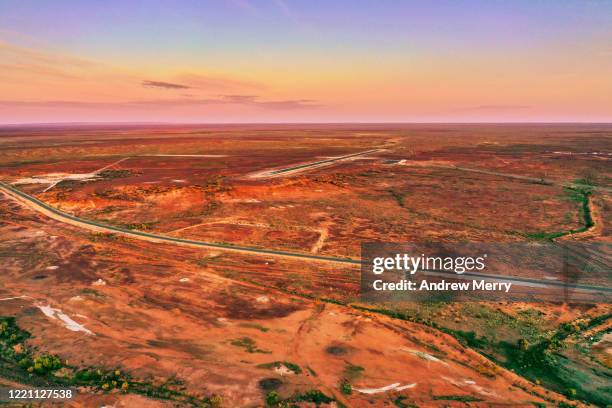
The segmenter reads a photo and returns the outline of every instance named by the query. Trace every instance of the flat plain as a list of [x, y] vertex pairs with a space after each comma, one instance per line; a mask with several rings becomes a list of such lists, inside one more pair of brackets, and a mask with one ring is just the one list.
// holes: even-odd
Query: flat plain
[[[343, 260], [359, 258], [361, 242], [588, 242], [609, 244], [612, 180], [612, 125], [344, 125], [140, 125], [8, 127], [0, 129], [0, 181], [60, 211], [94, 224], [89, 226], [47, 214], [3, 188], [0, 197], [0, 314], [2, 318], [0, 384], [71, 384], [84, 390], [71, 404], [75, 406], [292, 406], [480, 406], [589, 405], [604, 406], [612, 402], [609, 378], [612, 373], [610, 304], [591, 304], [486, 302], [377, 305], [359, 302], [359, 267], [346, 263], [282, 255], [286, 253]], [[117, 233], [100, 226], [215, 244], [220, 248], [200, 248]], [[227, 251], [224, 245], [263, 249], [271, 253]], [[593, 276], [589, 282], [606, 286], [608, 277]]]

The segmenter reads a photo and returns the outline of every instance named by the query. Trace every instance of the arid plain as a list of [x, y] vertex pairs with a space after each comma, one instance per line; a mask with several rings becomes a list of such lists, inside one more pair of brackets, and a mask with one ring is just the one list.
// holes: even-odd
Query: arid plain
[[[611, 403], [612, 348], [610, 304], [519, 303], [501, 302], [375, 305], [359, 302], [359, 266], [346, 261], [359, 258], [361, 242], [611, 242], [612, 125], [363, 125], [257, 125], [213, 126], [143, 125], [3, 127], [0, 133], [0, 238], [0, 328], [0, 385], [73, 385], [82, 391], [68, 406], [351, 406], [604, 406]], [[74, 218], [69, 220], [15, 193], [12, 188]], [[209, 243], [219, 247], [198, 247], [185, 241]], [[609, 284], [594, 275], [589, 283]]]

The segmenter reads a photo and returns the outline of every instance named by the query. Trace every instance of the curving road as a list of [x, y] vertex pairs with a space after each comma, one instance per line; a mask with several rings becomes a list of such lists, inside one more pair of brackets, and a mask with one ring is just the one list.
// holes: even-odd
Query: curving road
[[[251, 254], [267, 255], [297, 259], [355, 265], [361, 265], [361, 261], [357, 259], [318, 255], [260, 248], [218, 243], [214, 243], [180, 238], [150, 233], [118, 227], [76, 217], [51, 206], [36, 198], [29, 195], [6, 183], [0, 181], [0, 189], [15, 200], [38, 212], [58, 221], [79, 227], [99, 232], [114, 233], [156, 243], [168, 243], [191, 247], [216, 249]], [[512, 276], [492, 275], [467, 272], [459, 276], [452, 271], [436, 270], [422, 270], [425, 274], [463, 279], [482, 279], [498, 282], [508, 282], [518, 286], [552, 288], [567, 287], [566, 283]], [[612, 293], [612, 288], [605, 286], [575, 284], [568, 287], [572, 289], [585, 292]]]
[[8, 184], [0, 181], [0, 189], [13, 198], [31, 208], [61, 222], [100, 232], [116, 233], [153, 242], [162, 243], [166, 242], [176, 244], [193, 247], [218, 249], [237, 252], [261, 254], [330, 262], [360, 265], [360, 261], [355, 259], [336, 257], [313, 255], [277, 250], [273, 250], [219, 243], [213, 243], [179, 238], [123, 228], [81, 218], [71, 215], [47, 204], [40, 200], [23, 192]]

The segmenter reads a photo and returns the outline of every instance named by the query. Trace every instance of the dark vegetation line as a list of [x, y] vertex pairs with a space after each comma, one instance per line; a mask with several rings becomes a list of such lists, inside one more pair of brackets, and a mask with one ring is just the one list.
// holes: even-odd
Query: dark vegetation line
[[[532, 239], [553, 241], [555, 239], [566, 236], [584, 232], [595, 226], [595, 223], [592, 217], [592, 211], [590, 207], [590, 198], [592, 195], [592, 186], [586, 184], [579, 186], [581, 181], [577, 181], [571, 186], [564, 187], [569, 200], [579, 203], [579, 210], [583, 224], [580, 228], [550, 233], [543, 232], [528, 234], [505, 230], [499, 231], [509, 235], [520, 235]], [[428, 217], [436, 221], [454, 225], [465, 226], [484, 231], [496, 231], [491, 229], [475, 225], [460, 222], [452, 221], [431, 215], [418, 212], [406, 206], [404, 202], [406, 194], [393, 189], [389, 190], [389, 192], [400, 207], [415, 215]]]
[[[0, 377], [36, 387], [89, 387], [95, 392], [113, 392], [138, 394], [154, 399], [170, 401], [179, 406], [187, 406], [203, 408], [214, 408], [223, 406], [222, 397], [216, 395], [203, 397], [190, 394], [180, 380], [172, 378], [162, 383], [135, 379], [119, 369], [111, 370], [95, 367], [79, 368], [69, 365], [54, 354], [39, 353], [25, 343], [32, 335], [18, 326], [14, 317], [0, 316]], [[322, 404], [336, 403], [339, 408], [345, 407], [340, 402], [315, 389], [294, 393], [290, 398], [282, 399], [277, 392], [269, 392], [265, 397], [268, 406], [280, 407], [290, 406], [291, 403], [313, 403], [318, 407]]]
[[596, 225], [592, 216], [591, 203], [592, 190], [590, 185], [586, 185], [579, 187], [564, 187], [565, 191], [570, 201], [578, 203], [579, 207], [579, 211], [583, 225], [578, 228], [569, 230], [550, 233], [544, 232], [526, 235], [528, 238], [553, 241], [558, 238], [580, 233], [587, 231]]
[[[508, 358], [505, 362], [487, 353], [485, 346], [489, 346], [485, 339], [478, 339], [475, 333], [451, 329], [438, 324], [433, 320], [411, 315], [402, 311], [378, 307], [366, 306], [332, 298], [319, 297], [305, 293], [276, 286], [263, 284], [249, 279], [236, 278], [240, 281], [270, 290], [275, 290], [280, 292], [310, 300], [337, 305], [353, 309], [358, 311], [382, 315], [395, 319], [424, 325], [440, 331], [456, 339], [459, 343], [484, 357], [492, 363], [507, 369], [536, 384], [543, 382], [543, 386], [566, 396], [571, 399], [580, 399], [587, 402], [594, 403], [599, 400], [597, 396], [593, 396], [581, 388], [579, 383], [562, 377], [559, 373], [563, 367], [561, 358], [554, 358], [553, 353], [560, 348], [562, 339], [577, 332], [571, 331], [572, 323], [566, 323], [552, 337], [555, 341], [545, 340], [523, 351], [521, 342], [515, 344], [503, 343], [505, 354]], [[588, 329], [604, 323], [612, 318], [612, 314], [593, 318], [588, 324]], [[535, 393], [531, 390], [518, 384], [513, 384], [517, 387], [528, 393], [553, 403], [557, 402], [548, 396]], [[546, 349], [546, 353], [539, 357], [537, 353], [542, 351], [542, 346], [554, 343], [557, 348]], [[538, 376], [533, 373], [534, 363], [543, 365], [536, 374], [546, 374]], [[511, 358], [518, 358], [521, 363], [514, 364]], [[572, 405], [565, 405], [561, 402], [558, 407], [572, 407]], [[552, 381], [542, 381], [542, 378], [546, 379], [552, 379]], [[529, 364], [522, 363], [528, 360]]]
[[[599, 406], [611, 406], [612, 402], [609, 392], [599, 389], [601, 392], [583, 389], [581, 380], [568, 364], [569, 360], [560, 353], [566, 346], [563, 342], [569, 337], [605, 324], [612, 318], [612, 314], [605, 314], [586, 321], [577, 321], [564, 323], [556, 330], [550, 334], [543, 336], [535, 343], [531, 344], [525, 339], [519, 339], [516, 344], [505, 342], [493, 343], [485, 338], [477, 338], [473, 332], [454, 331], [455, 336], [459, 338], [463, 343], [479, 351], [488, 358], [498, 364], [536, 383], [540, 383], [547, 388], [560, 393], [571, 399], [578, 399]], [[500, 350], [505, 359], [501, 360], [490, 355], [486, 350]]]
[[[423, 321], [419, 318], [414, 318], [398, 311], [380, 309], [375, 311], [395, 318], [414, 321], [428, 325], [453, 336], [463, 344], [473, 349], [496, 364], [506, 368], [535, 383], [541, 384], [572, 399], [578, 399], [599, 406], [612, 406], [612, 398], [608, 397], [602, 393], [595, 393], [582, 387], [580, 382], [573, 377], [566, 367], [567, 359], [558, 352], [564, 347], [563, 341], [570, 336], [585, 330], [589, 330], [606, 322], [612, 317], [612, 313], [596, 317], [585, 323], [575, 324], [571, 323], [565, 323], [551, 335], [543, 338], [535, 344], [531, 345], [522, 338], [516, 345], [504, 341], [493, 345], [487, 338], [478, 338], [473, 331], [468, 332], [450, 329], [439, 325], [432, 321]], [[527, 234], [528, 238], [553, 241], [557, 238], [584, 232], [595, 226], [591, 208], [592, 185], [584, 181], [578, 180], [570, 186], [564, 186], [568, 199], [579, 204], [579, 210], [583, 225], [575, 229], [552, 233]], [[405, 194], [394, 190], [389, 191], [400, 207], [412, 212], [404, 203]], [[501, 360], [486, 350], [500, 350], [505, 359]], [[355, 306], [359, 309], [373, 311], [373, 309]]]
[[574, 182], [558, 182], [553, 180], [520, 175], [487, 170], [448, 165], [449, 166], [439, 165], [430, 165], [427, 167], [440, 168], [461, 171], [478, 173], [491, 175], [514, 179], [527, 181], [532, 183], [550, 186], [557, 186], [573, 188], [580, 188], [586, 184], [590, 184], [591, 189], [606, 192], [612, 192], [612, 188], [596, 185], [587, 180], [581, 179]]
[[30, 333], [22, 329], [17, 325], [14, 317], [0, 316], [0, 376], [19, 383], [35, 386], [90, 387], [97, 391], [104, 392], [114, 390], [125, 393], [134, 393], [157, 399], [161, 399], [196, 407], [214, 407], [219, 397], [198, 397], [187, 393], [181, 382], [171, 379], [164, 383], [158, 384], [148, 381], [134, 379], [128, 374], [120, 370], [109, 370], [96, 367], [90, 367], [82, 369], [66, 364], [57, 355], [37, 353], [37, 350], [27, 345], [25, 341], [32, 337]]
[[[485, 338], [478, 338], [473, 331], [467, 332], [448, 328], [440, 325], [430, 320], [412, 316], [398, 310], [379, 309], [355, 305], [349, 306], [355, 309], [382, 314], [398, 319], [415, 322], [426, 325], [452, 336], [463, 345], [473, 350], [493, 363], [509, 370], [534, 383], [564, 395], [571, 400], [579, 400], [599, 406], [604, 406], [608, 407], [612, 405], [612, 398], [605, 396], [603, 392], [598, 394], [582, 388], [581, 383], [566, 366], [568, 360], [559, 353], [566, 346], [562, 343], [567, 337], [603, 324], [612, 318], [612, 313], [596, 317], [587, 322], [576, 324], [572, 322], [565, 323], [551, 335], [543, 338], [535, 344], [531, 345], [521, 338], [515, 345], [504, 341], [493, 344]], [[501, 350], [504, 360], [497, 358], [486, 350], [497, 349]], [[556, 402], [545, 395], [536, 395], [550, 402]], [[518, 384], [513, 384], [529, 393], [534, 392], [522, 387]], [[558, 407], [570, 407], [573, 406], [562, 403]]]
[[[218, 243], [199, 241], [156, 234], [114, 226], [85, 219], [74, 216], [57, 209], [5, 183], [0, 181], [0, 189], [4, 188], [9, 191], [28, 201], [32, 202], [41, 207], [61, 217], [74, 221], [81, 224], [85, 224], [121, 233], [149, 238], [159, 241], [174, 243], [181, 243], [206, 248], [213, 248], [231, 250], [241, 252], [284, 256], [292, 258], [322, 261], [358, 265], [362, 265], [362, 261], [357, 259], [346, 257], [325, 256], [279, 250], [243, 246], [225, 243]], [[599, 287], [587, 285], [575, 285], [575, 287], [585, 290], [606, 291], [612, 291], [612, 289], [605, 287]], [[519, 282], [536, 282], [535, 280], [512, 276], [489, 276], [496, 278], [504, 278]], [[486, 275], [471, 273], [465, 273], [464, 276], [487, 277]], [[453, 275], [455, 273], [441, 270], [437, 270], [433, 272]], [[559, 285], [559, 283], [545, 281], [545, 284], [551, 286]]]
[[[162, 384], [156, 385], [148, 381], [136, 380], [119, 370], [107, 370], [94, 367], [80, 369], [66, 365], [56, 355], [44, 354], [34, 357], [35, 351], [24, 344], [31, 335], [17, 326], [14, 317], [0, 317], [0, 376], [22, 383], [37, 386], [87, 386], [103, 392], [115, 389], [125, 393], [130, 392], [153, 398], [172, 401], [196, 407], [214, 407], [221, 402], [220, 397], [198, 397], [187, 394], [178, 380], [170, 380]], [[465, 346], [471, 348], [489, 360], [513, 371], [529, 380], [537, 382], [540, 378], [533, 375], [546, 372], [548, 376], [557, 379], [554, 389], [585, 401], [599, 402], [583, 391], [576, 382], [570, 384], [573, 388], [559, 389], [559, 381], [555, 376], [559, 362], [550, 353], [561, 345], [562, 340], [572, 333], [570, 322], [552, 336], [552, 341], [545, 340], [532, 346], [526, 347], [520, 341], [516, 346], [506, 345], [509, 358], [507, 362], [500, 361], [483, 351], [486, 340], [477, 338], [473, 332], [465, 332], [446, 328], [429, 319], [425, 319], [395, 310], [359, 305], [336, 299], [319, 297], [241, 278], [241, 281], [264, 288], [275, 290], [299, 297], [347, 307], [360, 311], [384, 315], [391, 318], [426, 325], [452, 336]], [[265, 402], [270, 406], [280, 406], [284, 403], [297, 402], [311, 402], [317, 405], [337, 400], [324, 394], [317, 390], [310, 390], [283, 400], [277, 393], [267, 393]], [[603, 323], [612, 316], [608, 315], [591, 320], [585, 330]], [[68, 368], [72, 373], [65, 377], [58, 377], [53, 374], [62, 368]], [[537, 396], [555, 402], [543, 394]], [[566, 380], [560, 385], [568, 385]], [[528, 393], [532, 390], [522, 388]], [[542, 352], [546, 359], [542, 359]]]
[[[612, 316], [608, 314], [594, 318], [587, 322], [578, 324], [565, 323], [551, 335], [543, 338], [535, 344], [531, 345], [523, 338], [516, 344], [501, 342], [494, 344], [486, 338], [478, 338], [473, 331], [467, 332], [442, 327], [431, 321], [423, 322], [417, 319], [417, 323], [424, 323], [453, 336], [463, 344], [477, 351], [495, 363], [510, 370], [535, 383], [541, 383], [550, 389], [565, 395], [571, 399], [578, 399], [599, 406], [612, 406], [612, 399], [603, 393], [596, 393], [582, 388], [581, 383], [574, 378], [566, 367], [567, 359], [558, 352], [564, 347], [563, 342], [566, 338], [582, 331], [591, 329], [608, 321]], [[541, 233], [528, 235], [529, 238], [553, 241], [557, 238], [584, 232], [595, 226], [591, 208], [592, 185], [584, 180], [578, 180], [570, 186], [563, 187], [570, 201], [578, 203], [582, 226], [571, 230], [552, 233]], [[400, 207], [413, 211], [405, 206], [404, 201], [405, 195], [395, 190], [389, 190]], [[398, 311], [380, 310], [378, 311], [396, 318], [405, 319], [406, 315]], [[490, 354], [487, 350], [500, 350], [505, 359], [503, 361]]]
[[506, 230], [497, 230], [490, 228], [485, 227], [478, 225], [466, 223], [465, 222], [453, 221], [440, 217], [426, 213], [417, 211], [413, 209], [406, 206], [404, 200], [407, 195], [406, 193], [400, 192], [394, 189], [390, 189], [389, 192], [395, 200], [400, 207], [404, 209], [408, 212], [417, 216], [426, 217], [437, 222], [464, 227], [467, 227], [482, 231], [491, 232], [500, 232], [504, 233], [508, 235], [517, 236], [522, 236], [524, 235], [516, 231]]
[[[450, 335], [464, 345], [473, 349], [494, 363], [511, 370], [531, 381], [539, 382], [543, 379], [546, 386], [569, 397], [604, 406], [611, 402], [582, 390], [579, 383], [561, 375], [563, 364], [561, 358], [554, 353], [562, 346], [562, 340], [577, 332], [569, 324], [565, 324], [549, 338], [533, 345], [526, 345], [522, 342], [516, 345], [504, 344], [507, 361], [500, 361], [488, 354], [484, 349], [487, 344], [486, 339], [478, 339], [473, 332], [465, 332], [444, 327], [430, 320], [425, 320], [418, 316], [411, 316], [401, 311], [358, 305], [335, 299], [325, 298], [267, 285], [245, 279], [240, 280], [268, 289], [273, 289], [296, 296], [352, 308], [356, 310], [384, 315], [397, 319], [426, 325]], [[27, 349], [25, 357], [16, 360], [13, 346], [24, 341], [30, 335], [17, 327], [12, 317], [0, 317], [0, 374], [4, 377], [27, 383], [41, 381], [46, 384], [76, 386], [91, 386], [104, 391], [115, 388], [152, 397], [186, 403], [195, 406], [214, 406], [214, 401], [209, 397], [199, 398], [174, 389], [175, 384], [168, 383], [156, 386], [147, 382], [134, 380], [119, 371], [107, 372], [94, 368], [74, 371], [72, 376], [65, 378], [56, 377], [51, 374], [64, 366], [56, 356], [44, 355], [34, 358], [31, 350]], [[580, 203], [584, 226], [578, 229], [565, 232], [550, 234], [539, 239], [552, 239], [562, 236], [583, 232], [594, 226], [590, 205], [591, 188], [565, 187], [571, 200]], [[282, 400], [276, 395], [269, 395], [268, 405], [277, 405], [283, 402], [299, 401], [320, 403], [332, 399], [315, 390], [301, 395], [297, 395], [288, 400]], [[68, 215], [1, 182], [1, 185], [27, 199], [35, 200], [38, 204], [55, 213], [80, 222], [96, 225], [97, 224]], [[612, 315], [605, 315], [591, 320], [582, 330], [594, 327], [608, 320]], [[349, 263], [361, 263], [355, 260], [304, 255], [309, 258], [339, 260]], [[405, 208], [402, 194], [391, 190], [393, 196], [401, 207]], [[112, 227], [118, 231], [134, 233], [139, 235], [157, 237], [151, 234]], [[263, 250], [256, 248], [244, 248], [264, 253], [282, 253], [282, 251]], [[211, 244], [210, 246], [218, 247], [241, 248], [223, 244]], [[544, 395], [539, 397], [552, 401]], [[190, 240], [176, 240], [190, 243]]]

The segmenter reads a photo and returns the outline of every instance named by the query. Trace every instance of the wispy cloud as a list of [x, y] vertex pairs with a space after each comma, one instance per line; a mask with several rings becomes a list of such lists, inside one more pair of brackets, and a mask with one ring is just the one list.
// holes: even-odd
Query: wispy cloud
[[292, 22], [297, 23], [298, 21], [295, 15], [284, 0], [273, 0], [274, 4], [279, 8], [283, 15], [292, 21]]
[[261, 84], [245, 80], [218, 75], [196, 74], [194, 73], [178, 74], [168, 80], [142, 80], [140, 85], [150, 88], [156, 88], [170, 90], [197, 90], [207, 92], [224, 92], [255, 90], [259, 90], [263, 88]]
[[0, 40], [0, 54], [5, 61], [15, 61], [67, 67], [74, 68], [90, 68], [97, 64], [91, 61], [57, 52], [47, 52], [36, 49], [23, 47], [11, 44]]
[[44, 101], [11, 101], [5, 100], [0, 102], [0, 107], [5, 108], [29, 108], [36, 109], [47, 108], [56, 109], [73, 108], [82, 109], [93, 108], [97, 109], [102, 108], [109, 108], [121, 106], [122, 104], [107, 102], [95, 102], [73, 101], [54, 100]]
[[150, 99], [119, 102], [89, 102], [65, 100], [31, 101], [20, 101], [0, 100], [0, 107], [4, 107], [40, 109], [63, 109], [67, 108], [84, 109], [113, 108], [121, 108], [156, 107], [160, 108], [194, 106], [221, 105], [231, 105], [252, 107], [275, 110], [290, 110], [315, 108], [321, 106], [312, 100], [306, 99], [284, 100], [261, 100], [259, 97], [251, 95], [223, 95], [215, 98], [194, 98], [188, 97], [169, 99]]
[[16, 78], [19, 80], [29, 81], [42, 79], [60, 82], [63, 80], [84, 80], [108, 71], [102, 64], [89, 60], [72, 56], [58, 51], [46, 51], [34, 48], [29, 48], [16, 45], [0, 40], [0, 77], [4, 76], [10, 80]]
[[234, 5], [234, 6], [247, 13], [251, 15], [255, 16], [260, 14], [258, 9], [247, 0], [230, 0], [228, 1]]
[[233, 103], [250, 104], [255, 103], [258, 98], [258, 96], [254, 95], [221, 95], [220, 98], [228, 103]]
[[287, 110], [308, 109], [312, 108], [321, 107], [321, 105], [316, 103], [316, 101], [307, 99], [299, 99], [297, 100], [285, 100], [261, 102], [256, 102], [256, 106], [268, 109], [279, 110]]
[[528, 105], [512, 105], [495, 104], [491, 105], [482, 105], [466, 107], [455, 109], [455, 111], [509, 111], [530, 109], [532, 107]]
[[254, 95], [223, 95], [219, 97], [219, 101], [223, 103], [254, 106], [267, 109], [289, 110], [298, 109], [307, 109], [321, 106], [316, 101], [309, 99], [274, 100], [268, 101], [263, 100], [259, 97]]
[[[267, 4], [263, 2], [257, 2], [249, 0], [228, 0], [233, 6], [251, 16], [256, 17], [260, 17], [267, 12], [271, 12]], [[302, 28], [306, 27], [299, 15], [290, 7], [286, 0], [270, 0], [270, 4], [273, 5], [282, 17], [290, 21], [294, 26]]]
[[257, 82], [233, 77], [228, 75], [194, 72], [178, 73], [167, 78], [138, 78], [135, 73], [121, 67], [109, 66], [99, 62], [73, 56], [54, 50], [42, 50], [24, 47], [7, 42], [0, 39], [0, 78], [5, 74], [13, 77], [26, 78], [30, 77], [55, 80], [64, 79], [80, 80], [90, 81], [82, 83], [84, 87], [89, 86], [96, 77], [102, 78], [106, 81], [111, 79], [123, 82], [129, 87], [128, 82], [132, 82], [134, 91], [137, 86], [169, 90], [197, 90], [208, 93], [237, 92], [244, 92], [265, 89], [263, 85]]
[[[51, 50], [42, 50], [20, 47], [0, 40], [0, 78], [4, 78], [13, 83], [21, 82], [30, 84], [29, 92], [6, 94], [0, 102], [0, 107], [6, 111], [18, 111], [32, 110], [36, 115], [47, 111], [53, 115], [64, 110], [81, 110], [85, 112], [104, 111], [138, 113], [148, 110], [177, 108], [175, 112], [180, 112], [180, 108], [192, 112], [208, 106], [227, 107], [220, 110], [234, 110], [242, 112], [246, 109], [279, 111], [302, 110], [320, 107], [317, 101], [305, 98], [295, 97], [284, 99], [267, 96], [269, 89], [261, 83], [220, 73], [195, 72], [179, 73], [158, 78], [144, 77], [133, 71], [75, 57]], [[118, 92], [107, 92], [103, 85], [113, 83]]]
[[265, 88], [262, 84], [257, 82], [220, 75], [211, 74], [189, 73], [176, 75], [177, 82], [190, 85], [190, 87], [204, 90], [225, 92], [243, 92], [246, 90], [259, 90]]
[[34, 47], [41, 47], [48, 46], [48, 42], [43, 39], [29, 35], [19, 31], [11, 30], [4, 28], [0, 28], [0, 37], [7, 39], [10, 41], [18, 42], [22, 44], [27, 44]]
[[64, 70], [60, 68], [50, 65], [27, 63], [10, 63], [8, 64], [0, 64], [0, 72], [19, 74], [27, 73], [42, 76], [53, 77], [65, 79], [74, 79], [79, 78], [78, 74]]
[[175, 83], [160, 81], [145, 80], [141, 82], [142, 86], [147, 87], [159, 88], [166, 89], [175, 89], [182, 90], [189, 89], [192, 87], [184, 85]]

